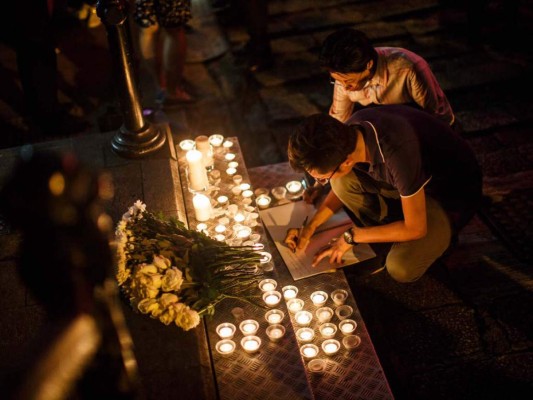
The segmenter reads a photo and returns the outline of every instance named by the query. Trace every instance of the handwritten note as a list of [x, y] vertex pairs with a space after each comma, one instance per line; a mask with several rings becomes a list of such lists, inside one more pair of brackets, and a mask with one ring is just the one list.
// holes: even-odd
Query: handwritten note
[[305, 251], [292, 252], [283, 242], [288, 229], [300, 227], [307, 215], [311, 218], [315, 211], [314, 207], [302, 201], [298, 201], [260, 211], [260, 215], [294, 280], [300, 279], [322, 273], [334, 271], [338, 268], [357, 263], [375, 257], [375, 253], [368, 244], [359, 244], [353, 247], [353, 251], [346, 252], [342, 264], [330, 264], [328, 258], [324, 259], [316, 266], [312, 268], [312, 261], [316, 253], [327, 245], [333, 238], [337, 238], [352, 224], [347, 214], [341, 210], [333, 216], [316, 231]]

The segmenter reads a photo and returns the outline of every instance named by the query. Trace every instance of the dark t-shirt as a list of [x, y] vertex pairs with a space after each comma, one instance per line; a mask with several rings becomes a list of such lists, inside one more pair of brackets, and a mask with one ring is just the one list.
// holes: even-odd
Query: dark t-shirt
[[477, 207], [481, 198], [481, 172], [473, 151], [468, 144], [446, 124], [425, 112], [404, 105], [388, 105], [356, 111], [346, 123], [349, 125], [358, 124], [362, 125], [364, 138], [370, 154], [370, 168], [369, 173], [375, 180], [387, 182], [397, 189], [401, 196], [406, 197], [416, 194], [423, 186], [427, 194], [438, 201], [448, 213], [457, 228], [462, 227]]

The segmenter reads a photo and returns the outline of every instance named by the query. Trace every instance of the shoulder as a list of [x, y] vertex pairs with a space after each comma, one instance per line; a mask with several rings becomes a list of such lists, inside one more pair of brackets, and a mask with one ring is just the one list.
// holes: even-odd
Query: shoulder
[[377, 47], [376, 50], [380, 59], [386, 63], [388, 69], [407, 69], [422, 68], [427, 66], [427, 62], [423, 58], [417, 54], [413, 52], [403, 48], [393, 47]]

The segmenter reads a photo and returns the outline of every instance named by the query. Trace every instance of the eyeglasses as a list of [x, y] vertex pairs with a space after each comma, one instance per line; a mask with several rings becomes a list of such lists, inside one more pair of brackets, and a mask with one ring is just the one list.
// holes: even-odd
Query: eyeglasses
[[327, 185], [335, 173], [337, 172], [344, 161], [337, 165], [337, 166], [333, 171], [328, 178], [315, 178], [316, 182], [323, 186]]

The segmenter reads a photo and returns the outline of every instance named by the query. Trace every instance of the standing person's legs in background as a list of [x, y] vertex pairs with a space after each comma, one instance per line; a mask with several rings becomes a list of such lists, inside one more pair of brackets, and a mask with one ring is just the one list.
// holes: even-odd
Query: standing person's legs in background
[[169, 28], [163, 28], [163, 36], [162, 63], [164, 86], [167, 92], [166, 102], [169, 104], [194, 101], [191, 95], [184, 89], [184, 80], [183, 75], [186, 56], [187, 44], [185, 26]]

